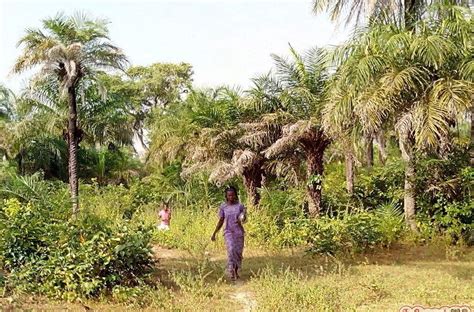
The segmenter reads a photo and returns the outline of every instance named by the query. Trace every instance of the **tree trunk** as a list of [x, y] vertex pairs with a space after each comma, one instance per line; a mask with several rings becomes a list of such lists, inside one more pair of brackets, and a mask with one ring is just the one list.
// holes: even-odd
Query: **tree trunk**
[[373, 135], [371, 134], [369, 135], [367, 135], [365, 139], [366, 149], [366, 164], [368, 168], [371, 168], [373, 166], [374, 160], [373, 141]]
[[469, 150], [470, 158], [470, 162], [471, 166], [474, 166], [474, 105], [471, 106], [470, 117], [471, 121], [470, 132], [470, 146]]
[[414, 183], [415, 177], [414, 149], [413, 144], [409, 139], [400, 139], [400, 146], [402, 153], [402, 157], [405, 163], [405, 170], [404, 193], [404, 210], [405, 220], [410, 229], [417, 232], [417, 227], [415, 217], [415, 195], [415, 187]]
[[323, 152], [317, 151], [313, 151], [307, 155], [307, 175], [308, 177], [307, 190], [309, 201], [309, 205], [308, 209], [310, 217], [314, 218], [319, 216], [321, 210], [322, 190], [323, 161]]
[[18, 167], [20, 175], [23, 175], [24, 174], [23, 165], [23, 149], [20, 149], [19, 154], [18, 152], [17, 159]]
[[410, 31], [414, 30], [416, 22], [420, 19], [420, 8], [424, 6], [424, 4], [422, 0], [404, 0], [404, 7], [403, 16], [405, 27], [406, 29]]
[[243, 179], [247, 194], [251, 204], [255, 207], [259, 206], [260, 199], [260, 195], [259, 190], [262, 186], [263, 176], [264, 178], [264, 172], [262, 168], [264, 162], [263, 158], [254, 163], [252, 167], [248, 168], [243, 171]]
[[295, 173], [295, 177], [296, 179], [295, 184], [299, 185], [301, 182], [305, 180], [305, 175], [303, 170], [301, 170], [301, 160], [295, 154], [290, 160], [290, 164]]
[[382, 165], [385, 165], [387, 158], [386, 147], [386, 143], [385, 136], [383, 130], [380, 130], [375, 137], [375, 141], [377, 146], [378, 152], [378, 156], [379, 160]]
[[414, 182], [413, 182], [415, 175], [415, 169], [414, 165], [412, 161], [406, 163], [405, 171], [404, 198], [404, 206], [405, 218], [407, 223], [411, 229], [416, 232], [417, 228], [415, 217], [415, 199]]
[[306, 135], [300, 139], [300, 142], [306, 155], [307, 175], [308, 212], [310, 217], [318, 217], [321, 211], [322, 205], [321, 201], [322, 199], [322, 182], [324, 165], [323, 160], [324, 153], [330, 142], [322, 130], [315, 128], [310, 129]]
[[347, 150], [345, 154], [345, 165], [346, 185], [346, 189], [349, 195], [351, 196], [353, 195], [354, 185], [354, 158], [353, 154], [351, 150]]
[[69, 160], [68, 164], [69, 182], [72, 204], [72, 210], [73, 216], [76, 216], [79, 211], [78, 192], [77, 160], [78, 137], [77, 118], [77, 110], [76, 95], [76, 91], [74, 87], [69, 87], [68, 90], [69, 113], [68, 120], [68, 131], [67, 135], [68, 143]]

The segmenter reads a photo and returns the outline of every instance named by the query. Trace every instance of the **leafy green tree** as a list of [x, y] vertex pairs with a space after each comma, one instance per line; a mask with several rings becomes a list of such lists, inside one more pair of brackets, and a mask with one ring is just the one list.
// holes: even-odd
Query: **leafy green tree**
[[184, 94], [188, 93], [191, 88], [192, 78], [193, 71], [191, 65], [184, 63], [177, 64], [165, 63], [156, 63], [149, 66], [138, 66], [130, 67], [125, 74], [110, 76], [103, 76], [101, 82], [107, 91], [108, 97], [113, 99], [114, 102], [120, 103], [131, 117], [133, 121], [133, 132], [144, 150], [148, 151], [147, 132], [150, 125], [154, 123], [152, 119], [154, 110], [158, 108], [164, 108], [182, 100]]
[[322, 182], [324, 165], [323, 160], [324, 153], [331, 141], [322, 127], [321, 123], [322, 109], [324, 105], [325, 91], [328, 78], [328, 69], [324, 49], [314, 49], [309, 51], [304, 55], [300, 55], [290, 46], [291, 59], [287, 59], [274, 55], [276, 67], [275, 82], [270, 90], [273, 94], [268, 96], [279, 100], [273, 102], [279, 106], [275, 113], [281, 121], [282, 127], [281, 136], [265, 150], [264, 155], [269, 159], [286, 155], [293, 157], [295, 149], [304, 156], [306, 164], [306, 185], [309, 203], [309, 212], [312, 217], [318, 216], [321, 209]]
[[77, 148], [82, 136], [82, 130], [78, 127], [77, 96], [78, 88], [82, 79], [94, 76], [96, 71], [104, 68], [123, 69], [126, 64], [126, 59], [122, 51], [111, 43], [108, 37], [108, 31], [105, 20], [93, 20], [82, 14], [77, 14], [73, 16], [58, 15], [53, 18], [48, 18], [43, 21], [42, 29], [27, 29], [25, 34], [20, 40], [18, 44], [24, 47], [22, 55], [18, 58], [14, 66], [14, 72], [21, 72], [40, 65], [43, 69], [37, 74], [37, 79], [57, 81], [61, 89], [61, 94], [67, 95], [68, 109], [68, 123], [66, 136], [68, 144], [69, 157], [68, 162], [69, 179], [73, 216], [79, 212], [78, 191], [77, 160]]
[[394, 125], [398, 138], [403, 159], [405, 163], [404, 202], [405, 218], [410, 227], [415, 230], [415, 191], [414, 187], [416, 151], [431, 150], [439, 152], [449, 141], [450, 127], [456, 124], [472, 107], [472, 94], [473, 80], [470, 47], [472, 43], [470, 17], [472, 13], [462, 8], [454, 6], [435, 7], [428, 19], [419, 22], [414, 30], [408, 31], [393, 24], [372, 26], [368, 31], [356, 36], [350, 44], [342, 49], [343, 61], [338, 71], [338, 88], [347, 88], [351, 97], [351, 106], [340, 106], [356, 115], [367, 132], [375, 132], [388, 123]]

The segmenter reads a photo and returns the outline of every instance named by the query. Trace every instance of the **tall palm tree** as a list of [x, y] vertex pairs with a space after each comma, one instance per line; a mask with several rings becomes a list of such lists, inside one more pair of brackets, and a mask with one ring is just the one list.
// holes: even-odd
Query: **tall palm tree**
[[68, 109], [68, 125], [65, 134], [68, 144], [69, 159], [68, 164], [70, 190], [71, 194], [73, 216], [79, 212], [78, 191], [77, 160], [77, 150], [79, 142], [82, 136], [82, 132], [78, 125], [77, 97], [78, 87], [82, 79], [94, 76], [96, 70], [106, 68], [123, 69], [127, 62], [125, 57], [121, 50], [112, 44], [109, 39], [106, 20], [91, 19], [83, 14], [78, 13], [72, 16], [67, 16], [60, 14], [55, 17], [43, 20], [42, 29], [27, 29], [25, 34], [20, 40], [18, 45], [23, 47], [23, 52], [14, 65], [13, 71], [18, 73], [41, 65], [41, 71], [37, 74], [36, 79], [42, 79], [54, 77], [59, 83], [61, 90], [61, 94], [67, 95]]
[[447, 139], [451, 125], [455, 124], [472, 106], [472, 96], [473, 80], [470, 48], [472, 42], [470, 20], [472, 13], [457, 6], [437, 7], [435, 13], [424, 21], [419, 22], [414, 31], [408, 31], [393, 24], [376, 26], [355, 38], [354, 43], [345, 52], [349, 57], [345, 58], [340, 70], [339, 83], [343, 86], [352, 85], [355, 91], [353, 111], [366, 131], [375, 133], [388, 122], [394, 125], [399, 141], [403, 159], [405, 163], [404, 206], [406, 220], [411, 229], [416, 230], [415, 215], [415, 195], [414, 180], [416, 176], [415, 167], [415, 154], [417, 150], [428, 149], [436, 150]]
[[338, 70], [333, 76], [328, 86], [328, 94], [322, 115], [322, 123], [326, 133], [334, 140], [341, 143], [344, 154], [347, 193], [352, 196], [354, 189], [354, 185], [355, 171], [354, 167], [355, 163], [355, 156], [354, 141], [360, 141], [361, 136], [360, 132], [360, 128], [353, 110], [354, 102], [354, 90], [347, 86], [342, 87], [339, 82], [340, 78], [340, 73]]
[[320, 49], [312, 49], [304, 55], [300, 55], [290, 46], [291, 60], [273, 55], [276, 66], [276, 74], [275, 78], [278, 82], [279, 88], [276, 92], [280, 102], [277, 114], [281, 114], [284, 121], [280, 138], [265, 150], [264, 155], [270, 159], [297, 150], [303, 154], [306, 162], [306, 184], [309, 206], [309, 215], [315, 217], [319, 215], [321, 209], [322, 191], [323, 159], [324, 153], [329, 144], [330, 140], [321, 125], [321, 117], [328, 75], [328, 71], [325, 52]]

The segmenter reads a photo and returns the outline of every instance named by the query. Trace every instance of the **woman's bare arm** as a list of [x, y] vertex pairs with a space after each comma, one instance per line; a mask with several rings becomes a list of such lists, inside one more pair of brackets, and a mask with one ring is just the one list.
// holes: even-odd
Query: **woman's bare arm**
[[217, 224], [213, 234], [212, 233], [211, 240], [214, 241], [215, 241], [216, 237], [215, 237], [217, 233], [222, 227], [224, 223], [224, 218], [220, 218]]

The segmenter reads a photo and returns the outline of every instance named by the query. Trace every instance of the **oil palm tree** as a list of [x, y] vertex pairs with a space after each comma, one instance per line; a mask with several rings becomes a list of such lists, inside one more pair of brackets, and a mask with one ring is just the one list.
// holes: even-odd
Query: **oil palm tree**
[[[188, 175], [197, 170], [205, 170], [210, 173], [209, 180], [217, 185], [221, 185], [235, 177], [242, 178], [250, 204], [257, 206], [260, 198], [259, 191], [263, 179], [265, 158], [260, 153], [261, 149], [249, 142], [250, 126], [242, 123], [245, 119], [242, 114], [243, 110], [241, 103], [242, 96], [239, 90], [234, 90], [227, 88], [218, 88], [207, 105], [201, 105], [200, 109], [195, 111], [193, 118], [196, 123], [200, 125], [198, 137], [194, 142], [187, 159], [188, 166], [183, 173]], [[220, 116], [217, 120], [215, 116]]]
[[440, 146], [440, 142], [446, 141], [451, 126], [457, 122], [472, 106], [472, 94], [473, 80], [470, 48], [472, 44], [470, 20], [471, 12], [455, 6], [436, 7], [435, 13], [423, 21], [419, 22], [414, 31], [408, 31], [393, 24], [375, 26], [355, 39], [352, 45], [345, 50], [344, 54], [350, 56], [345, 58], [340, 70], [339, 83], [343, 86], [351, 85], [354, 89], [353, 112], [359, 119], [364, 129], [369, 132], [376, 132], [387, 123], [394, 125], [399, 141], [400, 148], [405, 165], [404, 200], [405, 219], [412, 229], [416, 231], [415, 214], [416, 195], [414, 190], [415, 168], [415, 154], [417, 150], [437, 150]]
[[67, 96], [68, 110], [68, 125], [65, 134], [68, 144], [68, 166], [70, 190], [71, 194], [73, 216], [79, 212], [78, 191], [77, 160], [77, 149], [83, 131], [78, 127], [77, 94], [79, 85], [84, 78], [93, 77], [96, 70], [105, 68], [122, 69], [126, 64], [126, 59], [122, 51], [111, 43], [108, 37], [108, 31], [105, 20], [91, 19], [83, 14], [78, 13], [72, 16], [67, 16], [60, 14], [53, 18], [45, 19], [42, 24], [42, 29], [27, 29], [25, 34], [20, 40], [18, 45], [23, 47], [23, 52], [14, 65], [13, 71], [18, 73], [41, 65], [41, 71], [37, 74], [36, 79], [56, 79], [61, 89], [61, 95]]
[[322, 176], [324, 167], [323, 162], [324, 153], [329, 144], [330, 140], [321, 125], [321, 116], [328, 76], [328, 71], [325, 52], [321, 49], [312, 49], [304, 55], [300, 55], [290, 46], [291, 59], [273, 55], [276, 67], [275, 79], [279, 83], [275, 94], [279, 100], [279, 106], [275, 114], [280, 115], [284, 122], [281, 129], [281, 136], [264, 151], [265, 158], [271, 159], [283, 155], [289, 155], [291, 151], [298, 151], [303, 154], [306, 164], [306, 175], [307, 181], [306, 185], [309, 205], [309, 212], [312, 217], [318, 216], [321, 209]]

